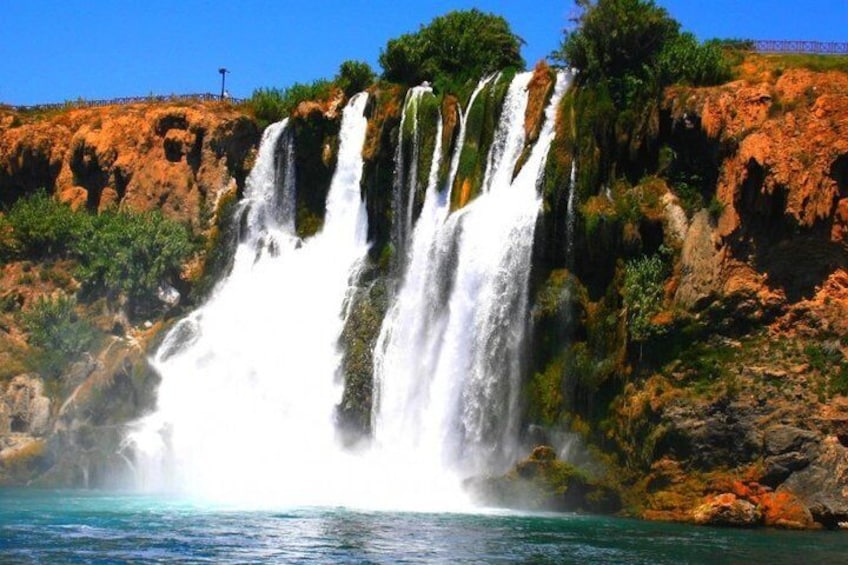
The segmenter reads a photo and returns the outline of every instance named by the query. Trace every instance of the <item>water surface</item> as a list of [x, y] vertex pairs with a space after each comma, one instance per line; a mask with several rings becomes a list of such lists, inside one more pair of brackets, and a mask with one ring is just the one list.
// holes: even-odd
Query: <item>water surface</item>
[[751, 531], [705, 528], [582, 515], [522, 514], [498, 512], [467, 514], [369, 512], [338, 508], [298, 508], [255, 511], [149, 496], [95, 492], [0, 489], [0, 563], [314, 563], [800, 563], [841, 563], [848, 557], [848, 535], [841, 532], [787, 532], [763, 530]]

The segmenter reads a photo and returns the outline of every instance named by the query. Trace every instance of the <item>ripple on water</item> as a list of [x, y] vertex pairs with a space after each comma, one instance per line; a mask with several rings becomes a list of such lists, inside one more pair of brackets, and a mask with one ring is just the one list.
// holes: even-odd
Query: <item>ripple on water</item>
[[317, 562], [346, 563], [637, 563], [794, 563], [801, 554], [806, 562], [842, 562], [848, 553], [848, 535], [832, 532], [794, 532], [725, 530], [576, 515], [527, 514], [489, 511], [479, 514], [448, 514], [359, 512], [354, 510], [309, 508], [259, 512], [205, 507], [177, 500], [71, 492], [0, 490], [0, 562], [12, 564], [47, 563], [294, 563]]

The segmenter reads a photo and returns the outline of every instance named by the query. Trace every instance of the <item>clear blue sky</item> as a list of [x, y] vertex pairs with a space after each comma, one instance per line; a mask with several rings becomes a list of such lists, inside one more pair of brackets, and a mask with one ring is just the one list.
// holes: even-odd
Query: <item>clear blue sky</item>
[[[0, 102], [20, 104], [139, 95], [219, 91], [220, 83], [219, 66], [228, 67], [227, 88], [233, 96], [244, 97], [260, 86], [282, 86], [334, 75], [340, 63], [347, 59], [365, 60], [378, 70], [377, 57], [388, 39], [412, 30], [449, 10], [475, 8], [503, 15], [527, 42], [523, 54], [529, 65], [555, 49], [574, 9], [571, 0], [480, 0], [418, 0], [414, 2], [379, 0], [258, 1], [166, 0], [127, 1], [115, 0], [5, 0], [0, 15]], [[767, 1], [763, 0], [658, 0], [677, 19], [700, 38], [723, 37], [848, 41], [848, 0]]]

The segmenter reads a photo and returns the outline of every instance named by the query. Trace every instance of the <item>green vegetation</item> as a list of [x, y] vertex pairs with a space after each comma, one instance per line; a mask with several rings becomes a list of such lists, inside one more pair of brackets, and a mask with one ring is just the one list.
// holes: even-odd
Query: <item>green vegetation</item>
[[76, 302], [74, 298], [61, 294], [54, 298], [40, 297], [30, 309], [21, 314], [24, 327], [29, 333], [29, 343], [37, 350], [33, 358], [35, 369], [45, 378], [58, 378], [66, 366], [79, 358], [82, 353], [87, 352], [98, 337], [98, 332], [88, 321], [77, 314]]
[[352, 60], [347, 60], [340, 65], [339, 70], [335, 78], [335, 84], [344, 92], [346, 96], [350, 97], [364, 90], [374, 82], [376, 75], [368, 63]]
[[0, 256], [23, 256], [29, 258], [40, 258], [66, 254], [77, 239], [83, 220], [83, 215], [74, 213], [68, 206], [60, 205], [42, 189], [29, 197], [18, 200], [8, 212], [5, 221], [0, 222]]
[[157, 304], [157, 290], [164, 281], [177, 281], [183, 263], [196, 249], [188, 228], [183, 225], [167, 219], [157, 211], [145, 213], [106, 212], [96, 216], [89, 216], [81, 236], [75, 243], [75, 249], [80, 263], [77, 275], [83, 285], [83, 290], [97, 294], [103, 292], [112, 297], [123, 295], [130, 299], [131, 310], [140, 313], [148, 311]]
[[684, 32], [668, 42], [660, 54], [658, 62], [661, 84], [684, 83], [692, 85], [710, 85], [719, 84], [730, 79], [731, 71], [729, 62], [726, 58], [720, 42], [714, 40], [700, 44], [692, 33]]
[[96, 215], [83, 211], [77, 212], [40, 191], [32, 196], [15, 202], [0, 225], [3, 235], [0, 255], [11, 258], [26, 259], [66, 258], [76, 260], [78, 267], [75, 274], [87, 295], [98, 296], [104, 293], [111, 298], [126, 297], [130, 302], [130, 313], [145, 313], [157, 303], [157, 290], [162, 282], [177, 282], [182, 265], [195, 250], [196, 246], [188, 227], [166, 218], [158, 211], [141, 213], [109, 211]]
[[638, 258], [627, 262], [625, 266], [624, 282], [622, 290], [630, 334], [633, 341], [644, 342], [662, 328], [653, 323], [653, 319], [661, 310], [664, 293], [663, 284], [666, 277], [666, 263], [657, 255]]
[[457, 85], [461, 85], [470, 80], [477, 80], [483, 75], [509, 67], [524, 67], [524, 62], [519, 52], [523, 41], [512, 32], [507, 21], [502, 17], [472, 9], [465, 11], [453, 11], [434, 19], [415, 33], [405, 34], [389, 41], [379, 58], [385, 80], [411, 85], [415, 85], [427, 80], [443, 91], [456, 91]]
[[295, 83], [285, 89], [271, 88], [260, 88], [255, 90], [247, 103], [262, 129], [271, 123], [277, 122], [290, 115], [301, 102], [311, 100], [327, 100], [332, 93], [333, 83], [322, 78], [311, 83]]
[[796, 68], [801, 68], [818, 72], [839, 71], [848, 73], [848, 56], [844, 55], [789, 54], [771, 54], [761, 56], [768, 62], [770, 66], [774, 68], [778, 75], [787, 69]]
[[583, 10], [576, 29], [567, 33], [555, 58], [580, 70], [576, 78], [578, 86], [572, 103], [575, 113], [576, 152], [578, 156], [578, 184], [581, 197], [595, 194], [601, 186], [624, 176], [634, 185], [657, 164], [656, 148], [650, 145], [657, 135], [660, 97], [665, 86], [680, 82], [698, 86], [721, 83], [731, 77], [730, 65], [719, 42], [700, 44], [690, 33], [681, 33], [677, 22], [651, 0], [577, 0]]

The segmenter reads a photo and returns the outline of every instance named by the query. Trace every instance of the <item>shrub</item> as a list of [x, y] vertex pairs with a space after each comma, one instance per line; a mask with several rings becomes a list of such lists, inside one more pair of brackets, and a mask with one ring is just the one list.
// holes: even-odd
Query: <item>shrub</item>
[[[719, 44], [699, 44], [691, 34], [679, 32], [679, 24], [651, 0], [576, 0], [583, 10], [577, 21], [578, 27], [566, 33], [560, 48], [553, 57], [580, 71], [575, 78], [580, 88], [574, 90], [575, 132], [579, 192], [583, 198], [596, 192], [599, 186], [612, 184], [617, 178], [627, 178], [632, 184], [655, 168], [653, 164], [658, 158], [657, 149], [653, 144], [658, 134], [661, 94], [666, 85], [681, 81], [697, 85], [720, 82], [730, 76], [729, 65]], [[693, 192], [693, 202], [701, 199]]]
[[606, 82], [617, 108], [622, 110], [657, 93], [663, 86], [680, 81], [696, 85], [716, 84], [730, 78], [730, 70], [719, 41], [700, 44], [692, 34], [679, 32], [679, 23], [670, 16], [664, 8], [656, 6], [652, 0], [576, 0], [583, 10], [575, 30], [567, 32], [559, 50], [553, 56], [581, 70], [577, 78], [582, 84], [596, 84]]
[[384, 79], [409, 85], [418, 84], [425, 80], [447, 84], [458, 83], [479, 79], [484, 74], [510, 67], [523, 67], [524, 63], [519, 50], [524, 41], [512, 32], [507, 21], [502, 17], [472, 9], [465, 11], [453, 11], [434, 19], [426, 26], [421, 26], [418, 32], [404, 35], [389, 41], [379, 57]]
[[123, 294], [131, 301], [131, 311], [142, 312], [156, 304], [157, 291], [162, 282], [177, 280], [183, 263], [196, 248], [188, 229], [183, 225], [167, 219], [157, 211], [144, 213], [106, 212], [96, 216], [91, 216], [87, 228], [74, 245], [79, 259], [79, 267], [76, 274], [83, 286], [83, 291], [95, 293], [103, 291], [112, 296]]
[[632, 340], [639, 342], [644, 342], [655, 334], [658, 328], [652, 323], [652, 319], [661, 309], [664, 293], [663, 285], [666, 274], [666, 265], [659, 255], [653, 255], [631, 260], [626, 263], [622, 292], [629, 330]]
[[81, 354], [89, 349], [99, 335], [96, 329], [86, 320], [77, 315], [75, 299], [64, 295], [53, 298], [40, 297], [30, 309], [22, 314], [23, 325], [30, 335], [29, 342], [38, 352], [32, 357], [37, 369], [44, 378], [58, 378], [68, 364], [78, 359]]
[[690, 33], [686, 32], [681, 34], [666, 44], [660, 55], [658, 61], [661, 84], [684, 83], [699, 86], [716, 85], [731, 79], [731, 69], [718, 42], [707, 42], [702, 44]]
[[346, 96], [350, 97], [366, 89], [374, 80], [376, 75], [368, 63], [352, 60], [347, 60], [340, 65], [339, 70], [335, 78], [335, 84], [344, 92]]
[[248, 102], [259, 124], [263, 128], [271, 123], [277, 122], [290, 115], [301, 102], [308, 100], [325, 100], [332, 94], [332, 82], [322, 79], [310, 83], [295, 83], [285, 89], [269, 88], [260, 88], [255, 90]]
[[[162, 282], [176, 281], [183, 263], [196, 248], [189, 229], [180, 223], [167, 219], [159, 211], [141, 213], [108, 211], [96, 216], [84, 211], [76, 212], [41, 191], [28, 198], [17, 200], [0, 226], [0, 255], [11, 253], [29, 258], [36, 258], [61, 256], [77, 259], [78, 265], [76, 274], [86, 293], [95, 294], [105, 292], [113, 297], [123, 293], [132, 303], [132, 307], [142, 311], [156, 302], [157, 289]], [[20, 284], [31, 284], [35, 279], [27, 273]]]
[[39, 258], [64, 254], [75, 239], [83, 220], [83, 214], [76, 214], [69, 206], [59, 203], [42, 189], [29, 197], [17, 200], [9, 210], [5, 227], [0, 224], [0, 230], [5, 231], [1, 245], [7, 253], [15, 252], [28, 258]]
[[655, 81], [657, 63], [667, 42], [675, 38], [678, 34], [679, 24], [669, 16], [665, 9], [655, 6], [651, 0], [577, 0], [577, 4], [584, 10], [578, 21], [578, 29], [567, 33], [556, 57], [581, 70], [576, 79], [581, 83], [596, 84], [606, 81], [617, 108], [624, 109], [633, 103], [635, 97], [651, 87]]

